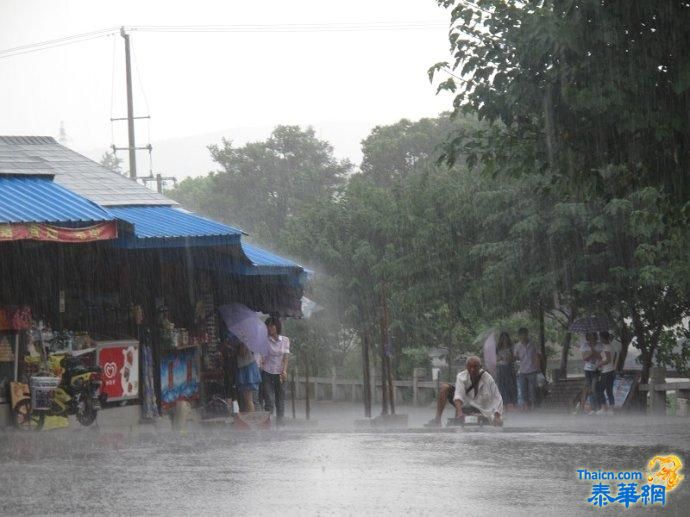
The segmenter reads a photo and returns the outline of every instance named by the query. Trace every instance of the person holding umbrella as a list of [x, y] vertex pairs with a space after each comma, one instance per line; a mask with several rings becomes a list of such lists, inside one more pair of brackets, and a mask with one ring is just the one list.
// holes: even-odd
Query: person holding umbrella
[[586, 383], [585, 387], [587, 396], [584, 400], [589, 400], [590, 412], [594, 412], [598, 411], [600, 402], [599, 397], [599, 366], [601, 359], [602, 346], [597, 341], [597, 332], [589, 332], [585, 334], [585, 341], [580, 348], [584, 365], [583, 369], [585, 374]]
[[582, 393], [581, 408], [584, 409], [588, 400], [590, 408], [588, 414], [595, 412], [599, 409], [600, 401], [598, 393], [599, 375], [600, 377], [599, 365], [601, 361], [602, 346], [598, 341], [597, 332], [606, 332], [608, 329], [608, 321], [606, 317], [600, 316], [585, 316], [574, 321], [568, 329], [573, 332], [585, 334], [585, 341], [581, 344], [580, 349], [581, 355], [584, 362], [585, 386]]
[[260, 320], [257, 313], [241, 303], [232, 303], [218, 308], [230, 336], [230, 340], [236, 349], [237, 365], [235, 380], [235, 385], [239, 395], [238, 401], [241, 412], [255, 412], [254, 398], [260, 388], [261, 376], [254, 354], [265, 355], [269, 353], [267, 328]]
[[255, 412], [254, 400], [255, 396], [258, 392], [261, 382], [261, 375], [254, 355], [248, 347], [243, 343], [239, 342], [237, 348], [237, 367], [235, 379], [236, 388], [239, 395], [238, 403], [242, 412]]
[[264, 409], [271, 414], [275, 408], [278, 426], [282, 423], [284, 417], [285, 403], [285, 397], [284, 384], [287, 378], [287, 369], [290, 350], [290, 340], [286, 337], [281, 335], [282, 328], [280, 320], [275, 317], [270, 317], [265, 320], [268, 336], [268, 353], [262, 356], [261, 363], [261, 391], [264, 402]]

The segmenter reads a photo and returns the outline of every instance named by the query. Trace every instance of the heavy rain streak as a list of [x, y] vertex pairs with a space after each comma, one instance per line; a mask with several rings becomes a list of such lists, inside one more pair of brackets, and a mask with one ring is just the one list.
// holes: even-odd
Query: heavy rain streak
[[0, 416], [0, 512], [4, 515], [598, 515], [687, 515], [690, 399], [690, 134], [690, 2], [626, 2], [579, 0], [356, 0], [337, 7], [307, 0], [239, 6], [208, 0], [184, 7], [153, 0], [139, 6], [106, 1], [97, 13], [86, 0], [64, 0], [62, 8], [32, 0], [0, 11], [0, 66], [7, 78], [0, 87]]

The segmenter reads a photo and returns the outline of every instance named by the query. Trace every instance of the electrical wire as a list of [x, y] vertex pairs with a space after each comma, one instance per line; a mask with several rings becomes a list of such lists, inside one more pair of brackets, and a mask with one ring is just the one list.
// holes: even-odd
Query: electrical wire
[[[127, 31], [171, 33], [287, 33], [379, 31], [422, 30], [448, 27], [447, 23], [429, 22], [355, 22], [353, 23], [281, 24], [207, 25], [159, 26], [155, 25], [135, 26], [123, 27]], [[121, 30], [117, 26], [98, 30], [9, 48], [0, 51], [0, 59], [7, 58], [15, 56], [83, 42], [117, 34]]]
[[0, 50], [0, 59], [28, 53], [35, 52], [52, 48], [79, 43], [103, 37], [110, 36], [116, 33], [118, 29], [109, 28], [82, 34], [78, 34], [41, 42], [14, 47], [8, 49]]
[[131, 31], [152, 32], [170, 32], [179, 33], [183, 32], [204, 33], [224, 32], [235, 33], [302, 32], [336, 32], [369, 31], [420, 30], [424, 29], [443, 28], [447, 27], [448, 23], [428, 22], [355, 22], [351, 23], [325, 23], [303, 24], [249, 24], [227, 25], [192, 25], [166, 26], [150, 25], [129, 27]]

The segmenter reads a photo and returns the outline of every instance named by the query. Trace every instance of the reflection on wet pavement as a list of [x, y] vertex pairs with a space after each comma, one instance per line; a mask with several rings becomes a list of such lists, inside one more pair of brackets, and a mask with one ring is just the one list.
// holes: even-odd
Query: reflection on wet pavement
[[[113, 431], [61, 432], [31, 435], [5, 432], [0, 445], [0, 492], [4, 514], [130, 514], [185, 515], [191, 513], [217, 515], [491, 515], [592, 515], [602, 511], [585, 502], [591, 491], [591, 482], [577, 481], [576, 469], [642, 470], [648, 458], [659, 452], [672, 452], [689, 459], [690, 439], [685, 421], [676, 419], [658, 420], [621, 417], [604, 420], [551, 415], [511, 417], [503, 429], [445, 429], [430, 432], [420, 426], [427, 413], [411, 410], [409, 430], [356, 430], [346, 415], [333, 416], [324, 410], [317, 428], [242, 433], [220, 428], [190, 430], [188, 434]], [[654, 509], [653, 515], [682, 515], [690, 502], [690, 481], [669, 495], [667, 507]], [[628, 510], [627, 515], [642, 513], [642, 507]]]

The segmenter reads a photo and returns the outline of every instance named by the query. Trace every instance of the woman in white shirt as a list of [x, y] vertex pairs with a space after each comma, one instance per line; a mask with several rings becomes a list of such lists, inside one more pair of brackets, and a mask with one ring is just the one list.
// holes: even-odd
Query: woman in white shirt
[[284, 383], [287, 378], [288, 357], [290, 350], [290, 342], [287, 337], [280, 335], [282, 329], [280, 319], [270, 316], [266, 321], [268, 335], [269, 353], [261, 358], [261, 390], [263, 397], [265, 410], [272, 413], [275, 406], [277, 421], [277, 425], [283, 422], [285, 406], [285, 396]]
[[[609, 333], [604, 331], [599, 333], [601, 344], [601, 350], [600, 354], [601, 358], [597, 363], [598, 368], [600, 372], [600, 380], [598, 384], [598, 398], [602, 405], [602, 411], [608, 410], [612, 410], [615, 404], [613, 392], [613, 385], [615, 378], [615, 354], [612, 346], [610, 342], [610, 337]], [[608, 398], [608, 407], [605, 405]]]

